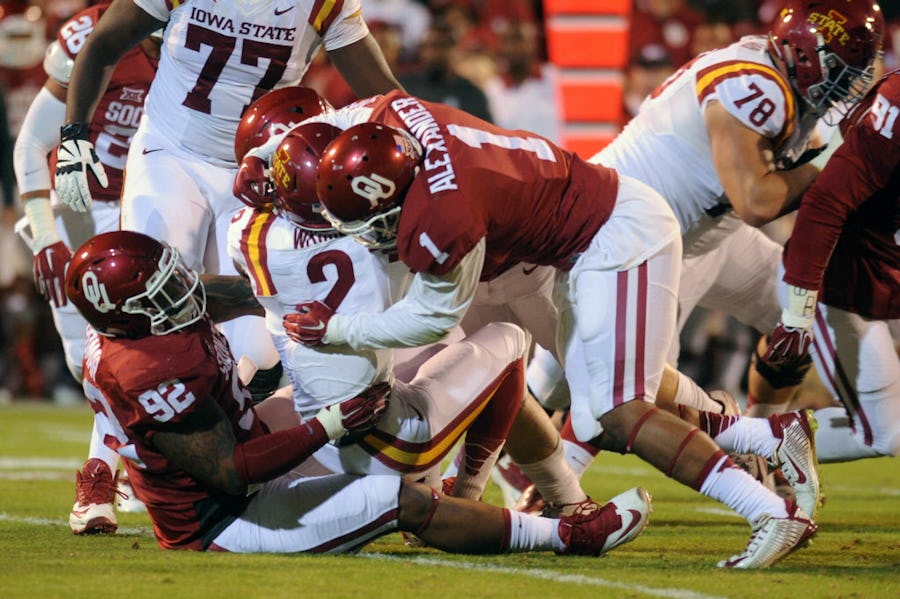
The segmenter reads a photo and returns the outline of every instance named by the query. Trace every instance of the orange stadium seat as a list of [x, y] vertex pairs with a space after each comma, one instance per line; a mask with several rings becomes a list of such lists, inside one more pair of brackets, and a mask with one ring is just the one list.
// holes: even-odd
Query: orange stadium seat
[[610, 68], [621, 69], [627, 64], [628, 54], [628, 38], [627, 23], [608, 23], [602, 21], [595, 23], [586, 20], [580, 21], [549, 23], [546, 35], [549, 59], [557, 66], [563, 68]]
[[601, 75], [595, 76], [571, 76], [563, 73], [559, 79], [559, 94], [562, 118], [566, 121], [589, 121], [616, 122], [620, 120], [623, 107], [623, 86], [621, 78], [613, 76], [609, 77]]
[[631, 9], [632, 0], [544, 0], [544, 10], [546, 15], [583, 14], [616, 15], [626, 15], [630, 13]]

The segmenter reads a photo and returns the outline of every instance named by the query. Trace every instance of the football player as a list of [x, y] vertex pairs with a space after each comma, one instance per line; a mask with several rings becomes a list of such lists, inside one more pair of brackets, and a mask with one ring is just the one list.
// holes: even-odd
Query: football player
[[[667, 200], [678, 219], [685, 249], [678, 298], [678, 331], [697, 305], [722, 311], [766, 334], [777, 325], [780, 311], [776, 288], [782, 247], [757, 228], [796, 208], [803, 192], [819, 172], [833, 146], [817, 157], [815, 127], [859, 100], [870, 84], [885, 25], [879, 6], [870, 0], [812, 2], [789, 0], [765, 36], [748, 36], [725, 48], [704, 53], [678, 70], [645, 100], [637, 114], [611, 144], [589, 160], [647, 183]], [[812, 362], [808, 360], [773, 366], [761, 358], [768, 346], [762, 338], [749, 376], [748, 415], [761, 416], [783, 412]], [[529, 389], [552, 389], [563, 371], [538, 349], [535, 367], [529, 367]], [[577, 469], [586, 467], [598, 449], [579, 442], [564, 430], [570, 462]], [[694, 394], [683, 402], [702, 410], [714, 410], [706, 396]], [[668, 363], [677, 364], [679, 350], [677, 334], [668, 350]]]
[[[446, 308], [471, 303], [478, 279], [489, 280], [524, 263], [550, 265], [556, 268], [555, 295], [559, 303], [559, 352], [565, 358], [576, 434], [583, 441], [594, 439], [607, 449], [634, 453], [681, 482], [730, 505], [754, 524], [752, 539], [744, 553], [720, 564], [729, 567], [751, 568], [768, 566], [813, 536], [817, 527], [802, 509], [784, 502], [735, 466], [709, 436], [687, 422], [653, 406], [662, 381], [666, 351], [674, 331], [681, 242], [676, 219], [660, 195], [643, 184], [607, 168], [591, 165], [533, 133], [501, 129], [456, 109], [393, 92], [311, 120], [330, 122], [345, 130], [330, 143], [317, 169], [317, 190], [323, 213], [338, 230], [372, 248], [393, 252], [430, 285], [428, 298], [410, 296], [379, 314], [336, 315], [322, 302], [285, 318], [286, 332], [305, 343], [355, 347], [405, 345], [404, 337], [423, 329], [436, 339], [447, 333], [446, 323], [410, 318], [408, 306], [427, 306], [443, 314]], [[794, 415], [740, 437], [742, 442], [757, 444], [767, 455], [788, 452], [799, 467], [794, 482], [804, 481], [807, 506], [819, 501], [814, 452], [809, 441], [809, 422], [805, 415]]]
[[[67, 366], [77, 381], [81, 382], [86, 323], [74, 306], [67, 302], [64, 287], [65, 271], [71, 257], [70, 248], [78, 246], [93, 234], [117, 230], [119, 218], [119, 201], [127, 152], [144, 110], [144, 101], [157, 69], [161, 39], [159, 34], [148, 36], [121, 57], [112, 70], [109, 82], [85, 133], [106, 173], [106, 186], [94, 180], [89, 181], [91, 195], [95, 200], [87, 214], [75, 214], [64, 208], [54, 213], [52, 166], [48, 158], [58, 142], [59, 128], [64, 122], [66, 93], [75, 59], [109, 4], [99, 4], [78, 13], [62, 24], [44, 59], [46, 81], [29, 108], [15, 143], [14, 166], [29, 228], [27, 236], [34, 254], [34, 278], [39, 291], [50, 304], [56, 328], [62, 340]], [[117, 454], [105, 446], [95, 425], [86, 462], [76, 478], [76, 501], [70, 515], [70, 526], [75, 534], [115, 532], [117, 525], [113, 504], [116, 498]], [[129, 488], [123, 483], [117, 507], [140, 511], [141, 505], [130, 500]]]
[[231, 348], [206, 313], [206, 295], [197, 273], [188, 267], [173, 248], [138, 232], [116, 231], [93, 237], [76, 250], [66, 277], [66, 294], [90, 324], [84, 363], [84, 390], [106, 432], [105, 441], [122, 455], [136, 492], [147, 506], [161, 548], [242, 552], [351, 552], [395, 529], [414, 533], [430, 545], [448, 551], [472, 553], [549, 550], [560, 553], [600, 555], [636, 537], [645, 525], [651, 507], [645, 490], [633, 488], [595, 511], [554, 519], [523, 515], [471, 500], [442, 496], [423, 484], [404, 482], [398, 476], [304, 475], [304, 461], [329, 441], [347, 443], [370, 430], [384, 415], [388, 398], [385, 388], [376, 388], [325, 407], [299, 424], [272, 432], [253, 407], [250, 395], [239, 379]]
[[[359, 0], [324, 2], [313, 0], [243, 2], [235, 0], [190, 0], [174, 3], [164, 0], [115, 0], [79, 53], [73, 72], [57, 167], [57, 190], [63, 202], [76, 210], [85, 210], [92, 201], [88, 183], [91, 178], [103, 179], [103, 168], [87, 135], [85, 126], [106, 83], [108, 69], [126, 50], [156, 28], [166, 27], [159, 72], [147, 99], [146, 111], [128, 157], [128, 176], [122, 195], [121, 229], [140, 231], [174, 243], [191, 267], [211, 273], [235, 274], [226, 252], [226, 227], [241, 205], [230, 191], [237, 167], [233, 147], [236, 129], [245, 108], [269, 90], [298, 84], [315, 52], [322, 46], [355, 92], [364, 96], [400, 87], [365, 25]], [[238, 356], [245, 356], [260, 368], [256, 378], [270, 380], [274, 389], [282, 376], [277, 353], [259, 317], [244, 317], [221, 325]]]
[[841, 123], [844, 141], [830, 158], [821, 174], [803, 197], [791, 237], [784, 253], [783, 279], [778, 288], [783, 307], [781, 321], [772, 333], [765, 361], [782, 370], [806, 359], [809, 351], [827, 389], [844, 407], [827, 407], [816, 412], [820, 427], [816, 437], [822, 461], [845, 461], [883, 455], [897, 456], [900, 444], [900, 365], [888, 322], [900, 318], [900, 249], [898, 245], [900, 168], [900, 72], [889, 73]]
[[[340, 233], [320, 214], [316, 191], [316, 169], [323, 150], [341, 130], [325, 122], [295, 126], [282, 140], [268, 164], [250, 155], [241, 164], [234, 192], [256, 208], [243, 210], [229, 228], [229, 251], [242, 270], [248, 274], [258, 300], [267, 308], [268, 326], [292, 383], [297, 413], [306, 418], [335, 398], [350, 397], [381, 381], [393, 382], [395, 352], [387, 346], [361, 348], [316, 346], [310, 347], [289, 338], [281, 322], [286, 315], [319, 301], [339, 313], [380, 313], [402, 297], [410, 274], [405, 264], [368, 249]], [[368, 437], [331, 455], [316, 454], [319, 461], [333, 470], [357, 473], [398, 473], [415, 477], [437, 466], [465, 431], [461, 466], [451, 494], [478, 499], [500, 448], [504, 446], [550, 496], [546, 498], [554, 512], [571, 513], [589, 501], [565, 462], [557, 431], [532, 397], [523, 404], [523, 388], [506, 381], [517, 371], [524, 382], [525, 335], [517, 326], [495, 323], [472, 333], [464, 340], [441, 347], [412, 350], [419, 357], [406, 360], [400, 370], [416, 373], [411, 381], [402, 372], [394, 384], [394, 401], [375, 431], [377, 439]], [[424, 303], [420, 320], [457, 321], [466, 303], [443, 316]], [[425, 281], [415, 276], [410, 284], [421, 288]], [[410, 342], [428, 343], [432, 339], [409, 337]], [[257, 192], [273, 186], [271, 196]]]

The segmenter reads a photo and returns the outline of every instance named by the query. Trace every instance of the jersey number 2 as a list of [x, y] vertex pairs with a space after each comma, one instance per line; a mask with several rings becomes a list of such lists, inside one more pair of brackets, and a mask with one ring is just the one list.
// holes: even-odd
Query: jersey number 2
[[307, 275], [311, 283], [322, 283], [328, 280], [325, 273], [325, 267], [329, 265], [334, 267], [337, 277], [331, 289], [323, 302], [333, 310], [337, 309], [348, 293], [355, 282], [355, 276], [351, 259], [346, 253], [336, 250], [327, 250], [313, 256], [307, 264]]

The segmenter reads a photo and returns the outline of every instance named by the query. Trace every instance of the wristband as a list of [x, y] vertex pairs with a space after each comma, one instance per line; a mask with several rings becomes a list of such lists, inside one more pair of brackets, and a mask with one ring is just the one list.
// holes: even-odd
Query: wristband
[[89, 138], [90, 127], [88, 123], [80, 122], [73, 122], [63, 125], [60, 129], [60, 139], [64, 141], [76, 139], [80, 139], [84, 140]]
[[815, 314], [818, 292], [814, 290], [810, 290], [792, 285], [787, 285], [787, 308], [783, 309], [782, 314], [782, 324], [787, 327], [802, 329], [811, 329], [812, 327]]

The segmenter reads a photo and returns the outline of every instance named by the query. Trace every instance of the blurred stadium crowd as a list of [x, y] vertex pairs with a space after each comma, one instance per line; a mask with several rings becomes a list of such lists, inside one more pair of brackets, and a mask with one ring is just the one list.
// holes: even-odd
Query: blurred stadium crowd
[[[399, 81], [412, 95], [458, 107], [506, 128], [531, 130], [557, 142], [560, 123], [554, 67], [546, 62], [542, 0], [363, 0], [364, 15]], [[45, 80], [43, 53], [63, 21], [94, 2], [87, 0], [5, 0], [0, 3], [0, 192], [0, 405], [16, 398], [70, 403], [83, 401], [80, 389], [70, 378], [48, 305], [38, 296], [32, 280], [30, 253], [12, 230], [22, 214], [12, 163], [13, 142], [29, 106]], [[771, 0], [634, 0], [630, 29], [630, 62], [623, 76], [625, 88], [622, 123], [635, 113], [643, 98], [678, 67], [703, 51], [727, 45], [743, 35], [764, 32], [779, 3]], [[724, 388], [739, 396], [751, 349], [757, 333], [722, 315], [698, 310], [683, 333], [681, 369], [702, 386]], [[338, 107], [356, 98], [322, 51], [302, 80]], [[884, 2], [883, 7], [888, 26], [884, 60], [887, 68], [900, 64], [900, 2]], [[777, 240], [785, 239], [791, 224], [783, 222], [767, 229]]]

